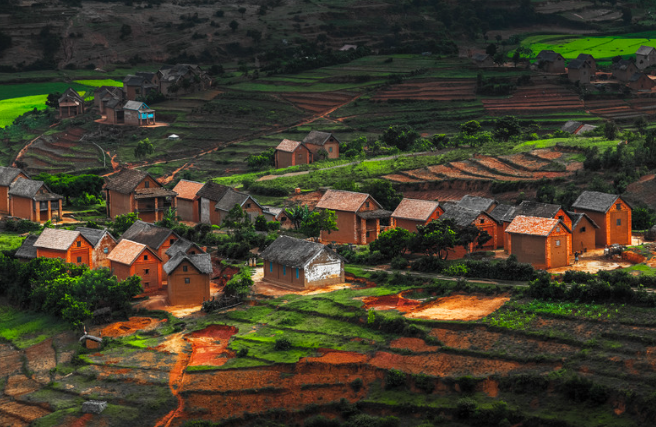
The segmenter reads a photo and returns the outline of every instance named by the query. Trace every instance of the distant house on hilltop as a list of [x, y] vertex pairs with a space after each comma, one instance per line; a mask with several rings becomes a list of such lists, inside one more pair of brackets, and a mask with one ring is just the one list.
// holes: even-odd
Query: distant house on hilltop
[[391, 215], [391, 226], [402, 228], [415, 233], [418, 225], [425, 225], [434, 220], [437, 220], [444, 212], [438, 201], [433, 201], [413, 199], [408, 199], [404, 198]]
[[634, 63], [630, 61], [624, 59], [617, 62], [612, 65], [612, 76], [618, 80], [622, 82], [628, 82], [634, 74], [638, 73], [638, 69]]
[[119, 87], [107, 86], [102, 86], [94, 91], [94, 106], [98, 109], [100, 113], [104, 115], [108, 109], [108, 103], [113, 100], [117, 101], [114, 106], [124, 99], [124, 92]]
[[339, 150], [340, 142], [333, 133], [317, 131], [312, 131], [301, 141], [297, 141], [286, 139], [282, 140], [275, 150], [275, 164], [276, 168], [282, 168], [296, 165], [307, 164], [320, 160], [322, 155], [329, 159], [335, 159], [339, 158]]
[[143, 102], [137, 101], [128, 101], [123, 105], [124, 117], [124, 123], [128, 125], [137, 126], [141, 126], [152, 125], [156, 123], [155, 116], [155, 111]]
[[656, 48], [649, 46], [641, 46], [636, 52], [636, 65], [638, 69], [642, 70], [653, 65], [656, 65]]
[[123, 86], [124, 98], [128, 100], [135, 100], [139, 97], [144, 97], [153, 92], [159, 92], [159, 77], [157, 73], [145, 72], [137, 72], [136, 75], [127, 75], [123, 80]]
[[73, 89], [69, 87], [61, 96], [58, 101], [58, 106], [61, 119], [62, 118], [67, 118], [74, 117], [81, 114], [85, 113], [85, 106], [84, 99], [80, 96], [78, 92]]
[[582, 84], [590, 83], [593, 74], [588, 63], [584, 59], [580, 59], [576, 58], [570, 62], [567, 69], [568, 73], [568, 79], [573, 82], [578, 82]]
[[567, 121], [561, 128], [562, 131], [570, 133], [576, 135], [580, 135], [593, 130], [598, 127], [593, 125], [583, 123], [578, 121]]
[[297, 165], [308, 164], [312, 162], [312, 154], [309, 149], [299, 141], [295, 141], [287, 139], [283, 139], [275, 149], [275, 168], [284, 168]]
[[212, 78], [197, 65], [191, 64], [178, 64], [176, 65], [166, 65], [161, 67], [157, 73], [159, 77], [159, 88], [161, 93], [165, 95], [176, 94], [185, 94], [210, 89], [212, 82]]
[[29, 179], [29, 176], [25, 172], [20, 169], [11, 167], [0, 167], [0, 213], [10, 213], [9, 196], [8, 194], [11, 184], [20, 178]]
[[311, 162], [319, 160], [319, 151], [324, 150], [328, 159], [337, 159], [339, 156], [339, 149], [340, 141], [332, 133], [317, 131], [311, 131], [301, 142], [309, 149], [312, 154]]
[[652, 79], [648, 77], [645, 73], [638, 72], [631, 77], [627, 83], [627, 86], [631, 89], [635, 91], [650, 91], [656, 85]]
[[561, 74], [565, 72], [565, 61], [562, 55], [551, 50], [542, 50], [536, 57], [538, 68], [548, 73], [556, 73]]
[[494, 66], [494, 61], [492, 57], [488, 54], [484, 53], [477, 53], [471, 56], [473, 64], [480, 68], [485, 68]]

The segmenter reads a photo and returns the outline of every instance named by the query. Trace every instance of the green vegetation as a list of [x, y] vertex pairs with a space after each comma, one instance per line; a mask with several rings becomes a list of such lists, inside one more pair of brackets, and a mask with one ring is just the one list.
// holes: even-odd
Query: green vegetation
[[561, 54], [566, 59], [574, 59], [581, 53], [591, 54], [597, 61], [606, 59], [607, 60], [619, 55], [625, 58], [634, 57], [637, 49], [642, 45], [656, 47], [656, 41], [651, 38], [647, 38], [645, 34], [634, 35], [629, 34], [625, 35], [596, 37], [587, 37], [567, 35], [545, 35], [531, 36], [523, 39], [521, 45], [532, 50], [535, 56], [542, 50], [553, 50]]
[[9, 232], [3, 232], [0, 236], [0, 251], [10, 251], [15, 250], [20, 247], [24, 239], [25, 238], [18, 234]]
[[75, 80], [75, 84], [76, 83], [86, 86], [95, 87], [110, 86], [119, 87], [123, 87], [123, 82], [119, 80], [107, 79], [102, 80]]
[[0, 305], [0, 338], [9, 341], [18, 348], [23, 349], [39, 343], [70, 328], [68, 324], [52, 316], [41, 313], [34, 313], [13, 308], [6, 305]]

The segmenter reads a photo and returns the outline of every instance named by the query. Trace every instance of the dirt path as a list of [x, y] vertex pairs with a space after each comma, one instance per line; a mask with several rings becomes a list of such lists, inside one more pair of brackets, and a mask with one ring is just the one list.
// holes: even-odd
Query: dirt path
[[155, 427], [169, 427], [174, 419], [184, 411], [185, 402], [180, 393], [182, 390], [182, 383], [183, 385], [185, 371], [191, 360], [191, 354], [183, 350], [187, 343], [186, 343], [183, 332], [179, 332], [171, 340], [177, 342], [173, 344], [179, 345], [180, 349], [177, 360], [174, 367], [170, 373], [169, 381], [169, 385], [171, 392], [176, 398], [178, 402], [177, 407], [166, 415], [155, 424]]

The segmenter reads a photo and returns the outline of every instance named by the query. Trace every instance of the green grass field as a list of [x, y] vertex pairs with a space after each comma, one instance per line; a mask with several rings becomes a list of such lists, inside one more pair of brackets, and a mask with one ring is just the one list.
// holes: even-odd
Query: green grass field
[[568, 35], [541, 35], [528, 37], [521, 42], [522, 46], [529, 47], [536, 56], [543, 49], [553, 50], [561, 54], [566, 59], [574, 59], [581, 53], [591, 54], [596, 60], [613, 58], [618, 55], [625, 57], [633, 56], [638, 48], [642, 45], [656, 47], [656, 38], [647, 38], [652, 33], [639, 33], [633, 34], [605, 37], [583, 37]]
[[105, 79], [103, 80], [75, 80], [75, 84], [76, 83], [87, 86], [94, 87], [108, 86], [121, 87], [124, 85], [121, 81], [112, 79]]
[[25, 311], [21, 311], [5, 305], [0, 305], [0, 338], [10, 342], [20, 349], [26, 348], [39, 343], [50, 337], [69, 329], [70, 325], [59, 319], [40, 313], [33, 313]]

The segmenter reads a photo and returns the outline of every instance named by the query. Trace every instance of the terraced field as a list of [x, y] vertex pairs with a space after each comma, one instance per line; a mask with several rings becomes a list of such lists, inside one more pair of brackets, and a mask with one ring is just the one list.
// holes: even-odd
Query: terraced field
[[584, 105], [579, 96], [565, 87], [553, 84], [539, 84], [532, 86], [526, 86], [520, 87], [509, 98], [501, 99], [485, 99], [482, 101], [487, 113], [494, 116], [505, 115], [526, 115], [540, 113], [559, 113], [580, 111], [584, 109]]
[[476, 83], [475, 79], [448, 79], [444, 80], [430, 79], [416, 79], [401, 84], [395, 85], [388, 89], [377, 92], [371, 99], [375, 101], [401, 100], [446, 101], [469, 101], [476, 100]]

